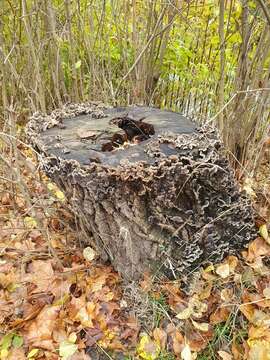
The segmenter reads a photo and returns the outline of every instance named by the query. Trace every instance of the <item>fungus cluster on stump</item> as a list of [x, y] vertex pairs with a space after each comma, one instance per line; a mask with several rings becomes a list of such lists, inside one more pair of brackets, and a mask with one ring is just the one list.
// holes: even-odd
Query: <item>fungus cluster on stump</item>
[[255, 236], [255, 229], [252, 217], [252, 209], [248, 200], [239, 190], [221, 143], [213, 129], [198, 127], [192, 122], [178, 113], [145, 107], [110, 108], [97, 103], [69, 104], [62, 109], [53, 111], [50, 115], [35, 113], [28, 124], [27, 133], [32, 143], [40, 154], [43, 168], [48, 175], [64, 192], [73, 210], [77, 215], [85, 235], [85, 242], [95, 247], [104, 259], [109, 259], [117, 270], [127, 279], [137, 279], [147, 270], [162, 273], [171, 278], [178, 277], [190, 273], [209, 261], [220, 261], [225, 255], [237, 253]]

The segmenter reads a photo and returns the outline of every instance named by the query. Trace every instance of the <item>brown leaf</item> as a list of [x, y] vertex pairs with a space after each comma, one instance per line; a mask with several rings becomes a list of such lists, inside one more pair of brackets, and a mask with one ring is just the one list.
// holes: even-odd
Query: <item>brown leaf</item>
[[210, 297], [213, 286], [213, 284], [211, 281], [207, 283], [204, 288], [200, 291], [199, 295], [199, 299], [201, 300], [205, 300], [209, 298]]
[[34, 321], [29, 325], [28, 329], [24, 329], [24, 337], [29, 344], [31, 344], [31, 347], [34, 347], [46, 349], [52, 351], [54, 350], [54, 348], [52, 336], [53, 330], [57, 323], [56, 320], [58, 316], [61, 306], [46, 306], [40, 313]]
[[51, 284], [53, 279], [54, 273], [51, 262], [50, 260], [46, 261], [40, 260], [34, 260], [29, 266], [29, 272], [26, 276], [26, 281], [32, 282], [33, 283], [37, 286], [36, 291], [37, 292], [46, 292], [51, 289]]
[[210, 323], [214, 325], [214, 324], [218, 324], [222, 322], [225, 322], [228, 318], [229, 317], [231, 312], [229, 307], [218, 307], [215, 312], [210, 315]]
[[153, 332], [153, 336], [156, 342], [159, 344], [160, 348], [164, 350], [166, 348], [167, 336], [166, 332], [163, 329], [159, 328], [155, 328]]
[[250, 322], [254, 321], [253, 320], [255, 308], [256, 307], [252, 305], [253, 304], [246, 304], [241, 304], [239, 307], [239, 309]]
[[268, 342], [270, 342], [270, 330], [268, 326], [260, 327], [251, 326], [249, 330], [248, 336], [249, 334], [249, 340], [259, 339], [263, 340], [262, 339]]
[[86, 337], [86, 346], [92, 347], [95, 344], [104, 337], [104, 333], [99, 329], [101, 328], [94, 328], [92, 329], [87, 329], [85, 339]]
[[253, 302], [259, 307], [265, 308], [269, 308], [270, 306], [270, 299], [264, 298], [266, 297], [259, 295], [261, 294], [253, 293], [248, 293], [248, 298], [250, 302]]
[[239, 344], [234, 340], [232, 345], [232, 349], [233, 359], [236, 360], [242, 360], [243, 358], [243, 349], [240, 344]]
[[180, 355], [185, 345], [185, 341], [183, 336], [177, 329], [172, 336], [173, 346], [173, 350], [176, 355]]
[[140, 282], [140, 286], [144, 292], [149, 292], [151, 290], [153, 283], [152, 278], [150, 274], [151, 273], [146, 272], [143, 274], [143, 278]]
[[192, 351], [194, 351], [198, 352], [206, 348], [209, 342], [213, 337], [214, 331], [211, 329], [208, 330], [210, 331], [202, 333], [197, 331], [193, 331], [191, 328], [189, 331], [187, 331], [186, 337]]
[[26, 358], [24, 351], [22, 348], [13, 348], [9, 351], [8, 358], [6, 359], [11, 360], [25, 360]]
[[252, 263], [257, 257], [264, 256], [269, 256], [270, 254], [270, 246], [266, 243], [264, 239], [260, 237], [257, 238], [249, 244], [248, 250], [247, 254], [244, 253], [245, 257], [247, 261]]
[[46, 299], [42, 299], [42, 296], [41, 298], [37, 298], [33, 303], [27, 302], [24, 304], [22, 308], [23, 312], [23, 318], [18, 319], [12, 322], [11, 326], [13, 327], [11, 328], [21, 328], [25, 326], [27, 322], [36, 318], [41, 311], [48, 303]]

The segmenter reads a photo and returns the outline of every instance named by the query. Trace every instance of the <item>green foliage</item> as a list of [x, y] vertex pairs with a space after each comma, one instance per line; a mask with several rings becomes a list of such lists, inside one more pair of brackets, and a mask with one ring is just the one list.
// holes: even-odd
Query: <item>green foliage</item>
[[[0, 55], [3, 65], [0, 69], [0, 107], [5, 107], [15, 99], [19, 108], [26, 108], [32, 111], [40, 110], [47, 111], [58, 106], [67, 101], [78, 101], [99, 100], [114, 104], [144, 103], [183, 112], [202, 121], [215, 115], [222, 107], [220, 103], [226, 104], [238, 90], [257, 88], [262, 84], [268, 87], [270, 56], [269, 52], [263, 53], [269, 43], [269, 36], [264, 35], [266, 23], [264, 13], [255, 0], [248, 1], [247, 18], [243, 20], [243, 2], [239, 0], [225, 2], [224, 25], [225, 44], [220, 44], [219, 27], [219, 6], [212, 0], [206, 0], [202, 3], [179, 2], [174, 6], [161, 0], [130, 1], [120, 0], [88, 2], [88, 0], [70, 1], [51, 0], [39, 2], [36, 0], [4, 1], [0, 14], [1, 18], [0, 31], [1, 50]], [[248, 114], [242, 115], [240, 128], [245, 137], [251, 136], [251, 127], [258, 129], [254, 137], [255, 141], [261, 138], [268, 114], [266, 107], [258, 102], [256, 109], [247, 104]], [[237, 135], [236, 122], [228, 120], [232, 142], [236, 143], [241, 136]], [[221, 49], [224, 45], [225, 59], [223, 72], [221, 68]], [[243, 30], [246, 26], [248, 41], [247, 47], [243, 46], [245, 38]], [[224, 86], [220, 86], [221, 72], [224, 76]], [[235, 154], [237, 148], [230, 144], [229, 149]], [[238, 110], [238, 104], [231, 103], [233, 111]], [[259, 119], [263, 119], [258, 126], [253, 126]], [[223, 93], [220, 101], [219, 91]], [[230, 138], [226, 133], [225, 140]]]

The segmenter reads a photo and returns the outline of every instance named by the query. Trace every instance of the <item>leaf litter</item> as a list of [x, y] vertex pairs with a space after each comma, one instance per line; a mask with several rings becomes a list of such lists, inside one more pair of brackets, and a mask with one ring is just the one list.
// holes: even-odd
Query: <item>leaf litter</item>
[[[143, 359], [147, 360], [164, 359], [219, 359], [223, 360], [242, 359], [270, 360], [270, 256], [269, 233], [267, 223], [259, 224], [259, 235], [238, 257], [230, 256], [219, 264], [210, 264], [198, 272], [185, 291], [178, 281], [155, 281], [146, 273], [136, 291], [143, 300], [137, 302], [127, 297], [121, 279], [111, 266], [101, 263], [95, 250], [88, 246], [80, 247], [76, 246], [77, 232], [72, 225], [72, 217], [66, 207], [64, 195], [42, 175], [42, 181], [24, 168], [23, 175], [30, 192], [35, 216], [28, 209], [24, 197], [17, 188], [15, 196], [7, 183], [0, 198], [0, 359]], [[152, 321], [146, 324], [140, 314], [141, 308], [152, 313]]]

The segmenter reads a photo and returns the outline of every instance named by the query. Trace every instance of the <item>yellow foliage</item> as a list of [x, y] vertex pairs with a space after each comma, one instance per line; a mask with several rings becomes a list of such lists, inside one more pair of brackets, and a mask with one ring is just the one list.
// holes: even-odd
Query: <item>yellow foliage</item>
[[155, 342], [146, 334], [144, 334], [141, 338], [139, 343], [137, 347], [137, 352], [140, 357], [141, 358], [145, 360], [153, 360], [158, 359], [158, 357], [160, 353], [160, 346]]

